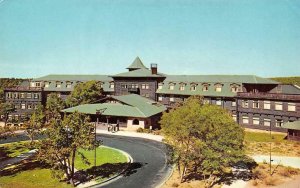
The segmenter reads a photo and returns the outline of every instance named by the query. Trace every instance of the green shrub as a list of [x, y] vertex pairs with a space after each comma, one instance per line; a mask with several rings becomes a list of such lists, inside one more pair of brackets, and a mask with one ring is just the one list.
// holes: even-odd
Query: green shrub
[[143, 128], [139, 127], [136, 131], [136, 132], [143, 133], [144, 132]]

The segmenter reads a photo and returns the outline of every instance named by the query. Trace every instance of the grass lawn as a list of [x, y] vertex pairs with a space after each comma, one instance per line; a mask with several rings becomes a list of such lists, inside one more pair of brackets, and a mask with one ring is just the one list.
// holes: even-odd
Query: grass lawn
[[[2, 174], [0, 169], [0, 188], [8, 188], [12, 187], [21, 188], [41, 188], [39, 187], [48, 188], [66, 188], [71, 186], [56, 179], [51, 177], [50, 169], [40, 167], [38, 162], [34, 162], [29, 160], [28, 162], [22, 162], [19, 166], [17, 164], [15, 168], [11, 168], [13, 173], [7, 174]], [[103, 180], [123, 169], [119, 168], [115, 171], [110, 168], [115, 164], [126, 163], [128, 159], [122, 153], [116, 150], [106, 147], [98, 147], [97, 150], [97, 166], [98, 173], [103, 171], [107, 172], [108, 170], [104, 168], [110, 167], [108, 175], [99, 175], [101, 180]], [[76, 157], [75, 168], [79, 170], [82, 169], [87, 169], [93, 166], [94, 158], [94, 151], [89, 151], [81, 150], [87, 158], [91, 163], [89, 166], [84, 164], [81, 160], [79, 156]], [[121, 167], [116, 165], [115, 165], [117, 167]], [[95, 173], [97, 176], [97, 171]]]
[[21, 172], [11, 176], [6, 176], [0, 177], [0, 187], [3, 188], [13, 188], [11, 187], [20, 188], [39, 188], [43, 187], [48, 188], [54, 188], [58, 187], [63, 188], [68, 188], [72, 186], [65, 183], [59, 182], [59, 180], [52, 178], [51, 177], [51, 173], [49, 169], [33, 169], [35, 170], [30, 170]]
[[268, 155], [270, 151], [270, 143], [271, 141], [272, 153], [274, 155], [280, 155], [291, 156], [300, 157], [300, 146], [299, 142], [294, 141], [286, 140], [284, 134], [280, 134], [272, 133], [272, 140], [269, 133], [253, 132], [245, 131], [245, 140], [246, 152], [251, 155]]
[[[106, 163], [123, 163], [127, 162], [127, 157], [123, 155], [123, 154], [116, 150], [114, 150], [110, 148], [101, 146], [102, 147], [97, 148], [97, 159], [96, 161], [97, 165], [95, 166], [99, 166], [102, 165]], [[89, 161], [92, 164], [88, 165], [84, 164], [83, 162], [77, 154], [76, 158], [75, 163], [75, 168], [79, 170], [86, 169], [93, 167], [94, 163], [94, 150], [90, 151], [82, 150], [80, 150]]]
[[0, 144], [0, 160], [6, 160], [4, 159], [15, 157], [23, 153], [30, 151], [29, 147], [29, 142], [27, 141], [19, 141], [21, 142], [17, 142], [5, 144]]

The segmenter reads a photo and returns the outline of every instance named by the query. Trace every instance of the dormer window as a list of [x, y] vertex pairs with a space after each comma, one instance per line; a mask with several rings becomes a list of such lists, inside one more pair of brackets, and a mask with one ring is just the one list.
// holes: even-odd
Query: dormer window
[[44, 87], [47, 88], [49, 87], [50, 83], [51, 82], [44, 82]]
[[158, 89], [162, 89], [163, 87], [163, 83], [159, 83], [158, 85]]
[[66, 82], [66, 88], [71, 88], [72, 84], [72, 82]]
[[192, 82], [190, 90], [192, 91], [196, 91], [197, 87], [197, 84], [193, 83]]
[[61, 88], [61, 82], [56, 82], [56, 88]]
[[35, 82], [30, 82], [30, 87], [35, 87]]
[[231, 92], [236, 93], [240, 91], [240, 86], [237, 84], [231, 84]]
[[40, 82], [36, 82], [35, 85], [37, 87], [41, 87], [41, 83]]
[[99, 83], [101, 89], [102, 88], [103, 88], [104, 83], [102, 82]]
[[215, 84], [215, 91], [217, 92], [221, 92], [222, 90], [222, 84]]
[[175, 90], [174, 89], [175, 84], [174, 83], [170, 83], [169, 85], [169, 89], [171, 90]]
[[208, 91], [209, 87], [209, 84], [203, 84], [202, 92], [203, 91]]
[[179, 91], [180, 89], [180, 91], [184, 91], [185, 89], [185, 85], [187, 84], [184, 83], [180, 83]]
[[114, 87], [114, 82], [110, 82], [109, 87], [111, 89], [115, 88]]

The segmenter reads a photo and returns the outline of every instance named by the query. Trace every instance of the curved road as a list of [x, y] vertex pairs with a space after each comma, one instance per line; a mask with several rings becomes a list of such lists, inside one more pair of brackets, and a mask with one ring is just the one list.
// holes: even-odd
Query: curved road
[[130, 154], [133, 159], [133, 163], [130, 169], [130, 173], [125, 173], [122, 177], [112, 181], [107, 184], [96, 186], [93, 187], [121, 188], [151, 188], [156, 187], [162, 183], [169, 175], [171, 172], [171, 165], [167, 164], [166, 146], [162, 143], [145, 139], [139, 138], [117, 136], [103, 135], [98, 135], [97, 138], [103, 140], [103, 145], [116, 148], [124, 151]]

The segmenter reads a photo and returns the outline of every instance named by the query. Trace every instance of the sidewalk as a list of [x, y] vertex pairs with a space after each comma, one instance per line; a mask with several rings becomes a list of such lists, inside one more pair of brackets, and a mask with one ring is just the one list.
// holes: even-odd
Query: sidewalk
[[[272, 156], [271, 160], [272, 159], [273, 160], [272, 163], [273, 165], [277, 165], [279, 164], [283, 166], [289, 166], [295, 168], [300, 168], [300, 157], [295, 157], [277, 156]], [[255, 155], [251, 156], [256, 162], [261, 163], [265, 161], [265, 162], [269, 163], [270, 159], [270, 156], [268, 155]]]
[[36, 153], [37, 150], [35, 149], [33, 150], [32, 150], [26, 153], [23, 153], [16, 157], [5, 160], [0, 162], [0, 169], [3, 169], [8, 166], [21, 162], [21, 161], [26, 159], [30, 157], [31, 156]]
[[101, 129], [97, 128], [96, 131], [97, 133], [101, 134], [114, 135], [123, 136], [132, 137], [143, 138], [152, 140], [160, 142], [162, 142], [163, 138], [164, 137], [160, 135], [156, 135], [145, 133], [141, 133], [130, 131], [118, 131], [113, 133], [106, 130]]

